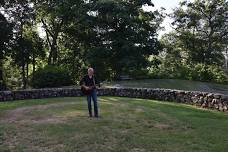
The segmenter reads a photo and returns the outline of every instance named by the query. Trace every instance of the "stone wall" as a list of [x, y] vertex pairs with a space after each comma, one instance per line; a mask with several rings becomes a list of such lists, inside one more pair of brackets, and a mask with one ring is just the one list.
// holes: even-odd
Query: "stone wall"
[[[136, 88], [106, 88], [104, 89], [99, 89], [98, 91], [98, 95], [103, 96], [111, 96], [130, 97], [137, 98], [152, 99], [164, 101], [183, 103], [200, 106], [200, 107], [213, 109], [225, 112], [228, 112], [228, 96], [221, 94], [216, 94], [204, 92], [197, 92], [177, 90], [163, 89], [158, 89]], [[74, 88], [53, 88], [51, 89], [39, 89], [33, 90], [11, 91], [1, 91], [0, 94], [0, 102], [17, 100], [30, 99], [46, 98], [55, 97], [77, 97], [82, 96], [80, 89]]]

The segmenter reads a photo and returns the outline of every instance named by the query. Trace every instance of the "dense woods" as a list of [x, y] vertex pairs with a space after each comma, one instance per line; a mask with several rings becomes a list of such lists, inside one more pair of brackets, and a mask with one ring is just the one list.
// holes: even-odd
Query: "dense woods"
[[49, 0], [2, 0], [0, 6], [0, 90], [24, 88], [32, 87], [36, 88], [43, 87], [52, 87], [77, 84], [82, 75], [84, 75], [88, 66], [94, 67], [97, 76], [102, 80], [110, 80], [117, 79], [122, 75], [128, 75], [133, 78], [175, 78], [226, 83], [227, 79], [224, 54], [227, 50], [228, 41], [227, 32], [227, 16], [228, 6], [225, 0], [195, 0], [194, 2], [184, 1], [180, 2], [179, 7], [174, 9], [172, 14], [168, 14], [173, 20], [173, 31], [162, 36], [162, 38], [158, 40], [158, 32], [162, 29], [161, 24], [166, 15], [162, 10], [146, 11], [141, 7], [146, 5], [154, 8], [154, 4], [149, 0]]

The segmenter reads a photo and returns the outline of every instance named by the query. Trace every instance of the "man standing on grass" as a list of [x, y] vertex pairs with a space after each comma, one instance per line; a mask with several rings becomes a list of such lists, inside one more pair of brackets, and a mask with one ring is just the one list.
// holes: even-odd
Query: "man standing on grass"
[[80, 85], [82, 89], [83, 91], [84, 89], [83, 93], [87, 95], [87, 99], [89, 115], [90, 117], [94, 116], [92, 114], [92, 108], [91, 99], [93, 100], [94, 110], [94, 115], [97, 119], [98, 117], [98, 110], [97, 95], [96, 86], [97, 84], [100, 88], [100, 83], [99, 83], [94, 75], [94, 70], [93, 68], [89, 68], [88, 70], [88, 74], [82, 78], [80, 82]]

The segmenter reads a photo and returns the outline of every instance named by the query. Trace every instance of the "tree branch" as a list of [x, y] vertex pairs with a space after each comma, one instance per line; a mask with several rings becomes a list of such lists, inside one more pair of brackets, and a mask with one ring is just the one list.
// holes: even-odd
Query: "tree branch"
[[45, 28], [45, 31], [49, 33], [52, 37], [54, 36], [48, 28], [48, 27], [44, 20], [42, 18], [41, 21]]

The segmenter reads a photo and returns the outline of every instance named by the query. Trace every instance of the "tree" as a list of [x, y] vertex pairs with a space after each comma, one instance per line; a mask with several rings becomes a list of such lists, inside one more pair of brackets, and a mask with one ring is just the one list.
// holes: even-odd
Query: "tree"
[[5, 54], [7, 50], [8, 43], [12, 33], [12, 28], [10, 24], [6, 19], [3, 14], [0, 13], [0, 32], [1, 30], [0, 37], [0, 87], [1, 85], [0, 90], [4, 88], [2, 87], [5, 86], [3, 76], [3, 62]]
[[109, 73], [109, 76], [117, 77], [124, 73], [129, 74], [147, 67], [148, 63], [148, 59], [150, 55], [154, 54], [158, 54], [159, 47], [159, 43], [157, 39], [157, 31], [162, 19], [161, 15], [157, 11], [153, 12], [145, 12], [142, 8], [143, 5], [153, 6], [150, 0], [137, 1], [135, 0], [130, 1], [116, 0], [102, 1], [104, 0], [95, 0], [90, 2], [90, 15], [92, 19], [93, 27], [96, 37], [95, 42], [91, 47], [88, 52], [88, 61], [92, 66], [97, 67], [98, 74], [99, 72], [107, 70], [106, 73]]
[[38, 23], [41, 22], [46, 33], [46, 40], [49, 47], [48, 65], [49, 64], [56, 64], [58, 63], [59, 53], [59, 45], [62, 45], [60, 44], [58, 45], [60, 39], [63, 33], [63, 29], [65, 25], [70, 25], [67, 23], [71, 23], [73, 18], [74, 19], [75, 19], [74, 15], [78, 16], [81, 15], [77, 13], [77, 9], [79, 5], [84, 2], [81, 0], [77, 1], [71, 0], [57, 0], [53, 1], [45, 0], [46, 1], [40, 0], [34, 0], [36, 12], [37, 20]]
[[175, 78], [180, 78], [181, 76], [181, 74], [180, 74], [182, 66], [185, 62], [186, 57], [184, 52], [181, 48], [181, 43], [176, 35], [176, 33], [175, 32], [171, 32], [167, 34], [163, 35], [160, 41], [163, 47], [163, 50], [160, 56], [161, 56], [162, 60], [162, 68], [164, 75], [166, 74], [170, 76], [168, 77]]
[[21, 74], [23, 81], [23, 88], [26, 88], [27, 84], [28, 73], [29, 57], [30, 52], [32, 49], [32, 41], [30, 41], [27, 37], [26, 39], [25, 33], [26, 27], [35, 25], [34, 24], [34, 12], [32, 4], [30, 0], [5, 0], [4, 11], [7, 16], [8, 20], [11, 22], [13, 30], [13, 35], [10, 41], [10, 45], [9, 50], [10, 50], [9, 55], [11, 57], [15, 64], [21, 67]]
[[[5, 83], [3, 77], [4, 74], [2, 73], [4, 72], [3, 67], [3, 62], [5, 55], [7, 51], [8, 42], [9, 42], [12, 32], [12, 26], [7, 20], [2, 12], [0, 12], [0, 32], [1, 30], [0, 37], [0, 90], [3, 89], [7, 88], [5, 87]], [[1, 1], [0, 4], [0, 8], [3, 8], [5, 4], [5, 1]]]
[[221, 0], [216, 1], [208, 0], [195, 0], [194, 2], [186, 1], [180, 2], [180, 7], [176, 8], [170, 16], [173, 17], [174, 21], [173, 23], [174, 31], [171, 32], [163, 36], [161, 40], [160, 40], [164, 48], [162, 52], [163, 57], [161, 60], [161, 64], [157, 73], [159, 73], [163, 76], [171, 78], [181, 78], [193, 80], [205, 81], [224, 82], [226, 77], [223, 71], [222, 66], [224, 62], [224, 58], [223, 53], [227, 45], [227, 26], [225, 22], [225, 13], [228, 7], [225, 5], [225, 1]]
[[[29, 55], [32, 65], [32, 74], [33, 72], [33, 75], [36, 70], [36, 60], [39, 58], [43, 60], [45, 59], [46, 55], [44, 50], [44, 46], [43, 39], [41, 39], [35, 30], [29, 27], [28, 27], [25, 32], [25, 37], [29, 39], [31, 44], [32, 44], [32, 48], [29, 49], [31, 49], [29, 53]], [[28, 69], [27, 70], [28, 72]]]
[[39, 58], [44, 59], [45, 57], [45, 53], [43, 47], [43, 41], [34, 30], [29, 27], [25, 27], [23, 37], [18, 37], [18, 38], [15, 42], [12, 49], [13, 50], [11, 55], [14, 63], [15, 64], [20, 67], [22, 72], [23, 88], [26, 88], [29, 76], [29, 64], [32, 64], [32, 73], [34, 73], [36, 69], [36, 59]]
[[32, 48], [32, 41], [26, 38], [23, 38], [19, 37], [14, 45], [12, 54], [13, 62], [20, 67], [22, 72], [21, 72], [23, 83], [23, 88], [25, 89], [27, 87], [28, 71], [28, 66], [30, 62], [30, 55]]
[[80, 1], [68, 0], [66, 4], [66, 0], [65, 2], [66, 7], [62, 14], [67, 18], [62, 27], [62, 31], [60, 37], [59, 35], [58, 43], [59, 41], [58, 50], [59, 56], [58, 61], [58, 65], [63, 66], [69, 70], [72, 78], [73, 78], [74, 82], [78, 82], [78, 81], [84, 74], [86, 69], [88, 65], [87, 62], [86, 53], [96, 41], [96, 35], [94, 31], [93, 30], [93, 21], [89, 15], [88, 16], [90, 10], [89, 9], [88, 3], [84, 1]]
[[[227, 45], [228, 41], [227, 36], [227, 24], [225, 24], [225, 13], [228, 8], [225, 4], [225, 0], [197, 0], [193, 2], [186, 1], [180, 2], [180, 7], [175, 10], [172, 16], [174, 20], [173, 24], [177, 33], [178, 38], [182, 43], [182, 49], [186, 51], [188, 55], [188, 61], [190, 62], [197, 63], [221, 65], [224, 63], [224, 57], [222, 53]], [[183, 8], [186, 7], [186, 9]]]

